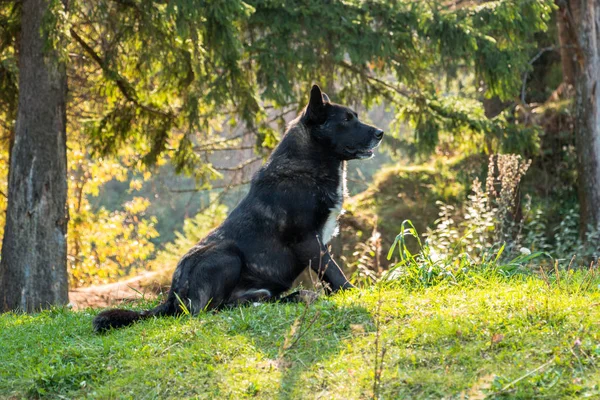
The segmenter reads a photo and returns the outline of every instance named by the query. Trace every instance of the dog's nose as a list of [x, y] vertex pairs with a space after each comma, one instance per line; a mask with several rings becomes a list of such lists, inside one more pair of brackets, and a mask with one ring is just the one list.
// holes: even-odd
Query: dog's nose
[[382, 139], [383, 135], [384, 135], [384, 131], [380, 129], [376, 129], [374, 135], [378, 140]]

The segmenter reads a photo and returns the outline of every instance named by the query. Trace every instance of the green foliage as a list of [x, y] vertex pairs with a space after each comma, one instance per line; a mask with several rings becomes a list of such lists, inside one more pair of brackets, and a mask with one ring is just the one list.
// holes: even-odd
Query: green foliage
[[[420, 151], [430, 152], [443, 134], [498, 138], [494, 152], [520, 135], [528, 148], [535, 147], [537, 132], [516, 125], [509, 114], [488, 121], [482, 113], [481, 95], [512, 99], [519, 91], [522, 73], [530, 69], [528, 60], [535, 47], [535, 33], [545, 30], [554, 3], [550, 0], [503, 0], [455, 8], [443, 1], [426, 2], [402, 1], [393, 2], [356, 0], [323, 4], [321, 0], [301, 1], [266, 0], [215, 2], [178, 0], [165, 3], [134, 0], [80, 2], [71, 0], [65, 10], [61, 1], [54, 1], [45, 23], [50, 47], [68, 54], [73, 125], [86, 132], [99, 155], [115, 154], [122, 146], [135, 146], [141, 161], [152, 165], [165, 153], [178, 168], [205, 182], [216, 176], [194, 147], [212, 138], [229, 115], [238, 118], [260, 137], [257, 146], [272, 147], [275, 134], [267, 118], [266, 107], [280, 109], [304, 105], [308, 86], [315, 81], [335, 91], [335, 100], [346, 103], [360, 102], [367, 107], [385, 100], [397, 108], [399, 120], [411, 122], [415, 129], [415, 142]], [[0, 16], [10, 29], [4, 30], [1, 44], [0, 92], [10, 96], [2, 101], [15, 105], [17, 72], [14, 61], [14, 41], [19, 23], [19, 5], [2, 4]], [[440, 84], [441, 77], [466, 89], [448, 90]]]
[[[580, 227], [580, 216], [577, 208], [567, 209], [561, 217], [560, 223], [550, 229], [547, 216], [539, 209], [527, 216], [524, 226], [525, 237], [524, 242], [529, 248], [545, 251], [555, 259], [563, 261], [571, 261], [576, 266], [588, 267], [589, 263], [597, 260], [600, 255], [600, 231], [589, 226], [584, 237], [580, 237], [579, 233]], [[551, 231], [551, 235], [547, 235], [549, 230]]]
[[[546, 253], [540, 251], [533, 253], [523, 245], [523, 222], [517, 219], [519, 208], [518, 187], [530, 164], [522, 161], [520, 156], [510, 155], [490, 156], [485, 191], [477, 177], [473, 182], [471, 195], [458, 211], [454, 206], [438, 201], [439, 217], [434, 228], [428, 228], [426, 234], [427, 240], [422, 242], [417, 230], [410, 220], [402, 222], [400, 230], [388, 253], [387, 260], [391, 259], [396, 248], [398, 248], [398, 259], [383, 276], [383, 280], [403, 283], [410, 282], [426, 287], [447, 280], [454, 282], [467, 278], [474, 273], [488, 273], [505, 275], [517, 272], [529, 272], [527, 267], [532, 261]], [[411, 237], [416, 241], [417, 249], [412, 251], [406, 241]]]
[[413, 285], [362, 289], [321, 299], [307, 308], [302, 304], [266, 304], [203, 314], [198, 317], [154, 318], [102, 336], [93, 333], [90, 322], [96, 310], [74, 311], [59, 308], [34, 315], [0, 314], [0, 397], [97, 398], [275, 398], [312, 399], [316, 396], [337, 399], [373, 398], [375, 339], [383, 353], [381, 381], [377, 388], [381, 398], [506, 398], [529, 399], [537, 397], [564, 398], [593, 398], [599, 395], [600, 332], [597, 328], [600, 296], [598, 275], [589, 280], [583, 273], [570, 272], [544, 282], [541, 278], [516, 276], [510, 279], [473, 274], [472, 283], [444, 284], [418, 290]]
[[[384, 274], [381, 278], [384, 283], [391, 285], [410, 285], [420, 288], [432, 286], [448, 281], [455, 284], [465, 280], [470, 281], [479, 279], [483, 276], [489, 275], [510, 276], [518, 272], [529, 273], [528, 266], [537, 258], [544, 255], [542, 252], [523, 254], [507, 259], [501, 259], [505, 248], [503, 244], [498, 250], [486, 243], [483, 245], [478, 241], [487, 239], [486, 230], [493, 227], [485, 223], [481, 225], [474, 225], [472, 230], [462, 237], [458, 239], [458, 233], [448, 227], [444, 230], [438, 225], [434, 238], [422, 243], [419, 234], [410, 221], [406, 221], [402, 224], [401, 229], [388, 253], [387, 259], [391, 260], [397, 247], [399, 261], [393, 264]], [[418, 243], [418, 249], [416, 253], [411, 252], [406, 242], [409, 237], [415, 238]], [[462, 248], [463, 242], [468, 243]], [[440, 238], [445, 241], [437, 242]], [[439, 248], [447, 245], [451, 247]]]
[[[526, 202], [524, 209], [525, 216], [522, 221], [515, 219], [520, 210], [518, 186], [530, 163], [522, 163], [519, 156], [504, 155], [491, 158], [485, 192], [477, 178], [473, 183], [472, 193], [460, 209], [438, 200], [439, 218], [432, 229], [428, 227], [424, 243], [412, 222], [408, 219], [402, 223], [400, 230], [389, 250], [387, 259], [391, 260], [397, 247], [398, 253], [394, 262], [381, 278], [385, 283], [427, 287], [448, 281], [454, 283], [472, 280], [473, 275], [495, 275], [508, 276], [518, 273], [530, 274], [532, 263], [558, 268], [559, 263], [569, 263], [563, 267], [589, 266], [590, 259], [592, 271], [598, 256], [599, 234], [593, 229], [581, 240], [578, 234], [578, 213], [574, 210], [569, 211], [558, 226], [554, 228], [551, 241], [548, 235], [544, 214], [539, 210], [529, 217], [530, 201]], [[417, 243], [416, 249], [407, 242], [410, 238]], [[378, 279], [376, 274], [371, 274], [374, 280]], [[496, 164], [499, 175], [495, 175]]]
[[[410, 122], [415, 131], [415, 142], [420, 152], [431, 152], [443, 132], [461, 139], [467, 132], [469, 136], [497, 138], [498, 144], [486, 151], [496, 151], [513, 142], [516, 135], [522, 137], [527, 150], [536, 149], [538, 131], [515, 125], [512, 109], [491, 121], [484, 117], [480, 93], [509, 100], [517, 94], [521, 84], [521, 73], [530, 68], [528, 63], [529, 53], [535, 49], [534, 33], [547, 28], [546, 23], [554, 6], [551, 1], [491, 1], [484, 5], [453, 8], [444, 2], [389, 2], [351, 1], [323, 6], [322, 2], [254, 2], [255, 10], [250, 19], [250, 26], [263, 32], [251, 46], [251, 51], [259, 49], [258, 82], [266, 86], [264, 96], [280, 103], [300, 97], [288, 80], [302, 82], [314, 80], [320, 75], [327, 86], [339, 88], [335, 96], [341, 102], [351, 103], [358, 98], [367, 107], [384, 99], [396, 107], [398, 120]], [[443, 76], [469, 88], [456, 91], [445, 90], [440, 83]], [[305, 29], [306, 26], [319, 26], [317, 30]], [[318, 68], [303, 68], [314, 64]]]
[[76, 72], [96, 71], [80, 77], [87, 83], [84, 91], [80, 91], [95, 118], [88, 118], [84, 126], [99, 154], [111, 154], [124, 145], [135, 146], [140, 152], [140, 159], [147, 164], [154, 164], [162, 153], [168, 153], [178, 168], [196, 176], [201, 180], [215, 179], [214, 171], [203, 165], [192, 149], [192, 135], [195, 142], [210, 137], [221, 116], [236, 105], [236, 112], [249, 124], [259, 109], [240, 66], [241, 50], [239, 20], [252, 10], [242, 2], [170, 2], [166, 5], [153, 2], [124, 1], [108, 2], [99, 1], [95, 3], [73, 3], [72, 50], [80, 53], [85, 61]]

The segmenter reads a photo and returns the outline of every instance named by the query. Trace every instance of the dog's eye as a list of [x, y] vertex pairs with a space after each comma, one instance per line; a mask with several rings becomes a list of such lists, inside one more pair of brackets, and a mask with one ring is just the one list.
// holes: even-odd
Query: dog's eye
[[347, 113], [345, 119], [345, 121], [349, 121], [353, 119], [354, 117], [355, 116], [351, 113]]

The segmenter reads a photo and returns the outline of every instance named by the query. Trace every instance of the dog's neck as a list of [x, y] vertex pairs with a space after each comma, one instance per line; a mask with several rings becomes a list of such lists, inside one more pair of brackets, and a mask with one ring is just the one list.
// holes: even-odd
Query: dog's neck
[[341, 175], [339, 171], [345, 168], [345, 162], [333, 155], [330, 150], [320, 143], [311, 135], [308, 127], [298, 118], [291, 123], [282, 140], [272, 154], [271, 159], [287, 159], [295, 161], [290, 165], [295, 169], [306, 171], [313, 171], [322, 175], [332, 173], [336, 175]]

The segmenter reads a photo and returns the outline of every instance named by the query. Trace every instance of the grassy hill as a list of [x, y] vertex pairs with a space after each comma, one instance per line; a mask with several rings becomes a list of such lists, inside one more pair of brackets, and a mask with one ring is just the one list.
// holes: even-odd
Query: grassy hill
[[[439, 216], [440, 208], [436, 202], [440, 201], [453, 206], [465, 201], [474, 177], [482, 178], [482, 168], [485, 164], [485, 156], [466, 156], [466, 157], [440, 158], [424, 164], [414, 165], [405, 165], [401, 162], [388, 165], [377, 171], [367, 189], [348, 198], [344, 205], [345, 212], [340, 219], [340, 237], [332, 241], [333, 255], [341, 255], [338, 259], [350, 271], [354, 271], [354, 266], [359, 258], [365, 243], [375, 230], [380, 238], [378, 265], [385, 266], [390, 265], [386, 258], [387, 252], [396, 236], [401, 230], [402, 221], [410, 220], [420, 234], [426, 233], [428, 227], [433, 227]], [[415, 246], [411, 246], [414, 251], [418, 250]]]
[[0, 398], [244, 398], [325, 399], [382, 398], [598, 398], [600, 394], [600, 278], [570, 271], [557, 279], [520, 276], [505, 278], [494, 275], [475, 274], [462, 282], [418, 289], [405, 286], [365, 288], [321, 299], [311, 305], [266, 304], [191, 317], [154, 319], [103, 335], [93, 334], [90, 321], [97, 310], [74, 312], [67, 309], [57, 309], [34, 315], [3, 314], [0, 318]]

